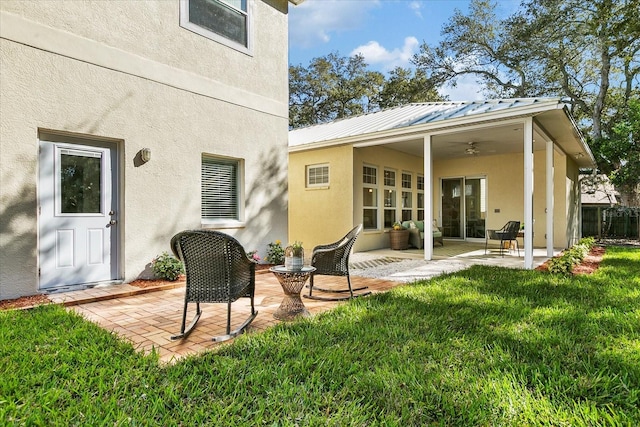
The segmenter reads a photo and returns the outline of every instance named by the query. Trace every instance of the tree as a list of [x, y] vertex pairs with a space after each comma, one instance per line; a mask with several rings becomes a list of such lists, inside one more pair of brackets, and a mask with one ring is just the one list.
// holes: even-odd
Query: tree
[[380, 72], [369, 71], [362, 55], [350, 57], [342, 57], [337, 53], [332, 53], [324, 57], [314, 58], [306, 69], [302, 65], [290, 67], [290, 98], [289, 102], [290, 112], [290, 127], [294, 128], [302, 126], [320, 123], [377, 110], [379, 106], [379, 94], [385, 78]]
[[638, 196], [640, 181], [640, 99], [631, 99], [625, 112], [624, 117], [613, 126], [610, 137], [600, 139], [596, 141], [598, 149], [595, 153], [599, 163], [609, 175], [614, 185], [621, 190], [629, 206], [640, 206], [640, 200]]
[[458, 10], [443, 29], [443, 40], [435, 47], [424, 44], [413, 60], [417, 67], [440, 84], [454, 84], [459, 76], [474, 75], [486, 94], [499, 97], [542, 96], [558, 96], [567, 98], [572, 107], [572, 113], [584, 129], [601, 171], [609, 174], [613, 182], [620, 183], [624, 180], [626, 188], [637, 188], [640, 178], [630, 167], [636, 149], [633, 144], [634, 139], [624, 135], [620, 123], [632, 123], [630, 107], [640, 98], [640, 21], [637, 16], [640, 10], [640, 0], [524, 0], [518, 12], [502, 20], [497, 19], [495, 12], [496, 3], [489, 0], [472, 0], [467, 16]]
[[441, 101], [446, 100], [438, 92], [433, 82], [428, 79], [425, 73], [419, 70], [412, 71], [411, 69], [397, 67], [390, 72], [388, 78], [385, 82], [379, 96], [379, 100], [380, 108], [384, 109], [416, 102]]
[[290, 115], [289, 126], [293, 128], [327, 122], [333, 120], [376, 111], [413, 102], [440, 101], [444, 99], [437, 93], [436, 87], [424, 73], [398, 67], [389, 73], [388, 79], [380, 72], [369, 70], [363, 56], [342, 57], [337, 53], [332, 53], [324, 57], [314, 58], [308, 67], [299, 66], [291, 66], [289, 70], [290, 87], [289, 104]]
[[464, 76], [475, 76], [487, 95], [502, 97], [524, 97], [539, 93], [542, 89], [541, 78], [538, 68], [525, 53], [524, 40], [513, 36], [514, 28], [504, 20], [499, 20], [495, 12], [496, 3], [489, 0], [473, 0], [469, 6], [470, 10], [468, 15], [463, 14], [460, 10], [456, 10], [449, 22], [443, 28], [441, 42], [436, 46], [431, 46], [426, 43], [421, 44], [419, 53], [414, 56], [413, 61], [417, 68], [438, 85], [448, 84], [455, 86], [458, 78]]

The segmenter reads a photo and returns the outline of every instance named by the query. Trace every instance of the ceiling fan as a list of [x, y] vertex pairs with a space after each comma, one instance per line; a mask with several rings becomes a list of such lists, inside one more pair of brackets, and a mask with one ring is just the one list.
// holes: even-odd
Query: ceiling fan
[[478, 155], [480, 151], [479, 150], [475, 145], [475, 142], [468, 142], [468, 146], [465, 150], [466, 154], [469, 155]]

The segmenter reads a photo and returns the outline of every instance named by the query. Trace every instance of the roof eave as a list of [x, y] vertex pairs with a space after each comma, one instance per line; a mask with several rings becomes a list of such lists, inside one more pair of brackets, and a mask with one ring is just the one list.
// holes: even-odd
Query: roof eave
[[382, 144], [389, 138], [405, 137], [409, 138], [416, 135], [422, 135], [435, 132], [442, 129], [460, 127], [465, 125], [482, 123], [512, 119], [522, 117], [532, 116], [538, 113], [554, 110], [560, 108], [564, 108], [564, 104], [560, 104], [556, 101], [529, 105], [516, 109], [499, 111], [484, 113], [481, 121], [477, 115], [472, 115], [423, 124], [397, 128], [387, 129], [380, 131], [326, 140], [291, 146], [289, 148], [289, 152], [296, 152], [347, 144], [360, 143], [374, 141], [378, 141]]

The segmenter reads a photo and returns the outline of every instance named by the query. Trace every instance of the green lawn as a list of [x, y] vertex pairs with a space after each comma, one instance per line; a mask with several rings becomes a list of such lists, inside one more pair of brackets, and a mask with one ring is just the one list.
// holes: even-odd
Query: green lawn
[[23, 425], [263, 425], [278, 426], [309, 425], [406, 426], [410, 425], [509, 426], [546, 425], [561, 426], [640, 425], [640, 250], [609, 247], [598, 273], [588, 277], [563, 278], [540, 272], [481, 267], [394, 289], [390, 292], [356, 300], [314, 318], [277, 326], [263, 333], [241, 336], [232, 344], [165, 368], [158, 365], [157, 357], [137, 355], [132, 346], [59, 307], [47, 306], [29, 311], [0, 312], [0, 423]]

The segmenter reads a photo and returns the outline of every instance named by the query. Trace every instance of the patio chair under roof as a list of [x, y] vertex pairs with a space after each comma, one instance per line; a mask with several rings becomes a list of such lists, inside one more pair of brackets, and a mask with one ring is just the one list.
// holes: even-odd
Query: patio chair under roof
[[504, 256], [504, 243], [514, 241], [518, 252], [518, 256], [520, 256], [519, 252], [519, 248], [517, 238], [518, 233], [520, 229], [520, 221], [510, 221], [499, 230], [487, 230], [485, 242], [485, 255], [487, 252], [487, 245], [489, 240], [496, 240], [500, 241], [500, 252], [501, 256]]

